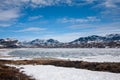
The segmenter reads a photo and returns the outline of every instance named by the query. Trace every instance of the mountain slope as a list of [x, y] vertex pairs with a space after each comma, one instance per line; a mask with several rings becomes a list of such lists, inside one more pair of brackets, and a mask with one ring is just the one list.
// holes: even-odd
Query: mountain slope
[[14, 39], [7, 38], [5, 39], [0, 39], [0, 48], [16, 48], [20, 47], [19, 41]]
[[120, 49], [120, 34], [109, 34], [111, 35], [104, 36], [100, 36], [94, 35], [86, 37], [80, 37], [80, 38], [73, 41], [68, 44], [70, 44], [74, 47], [90, 48], [94, 47], [101, 48], [109, 47], [112, 48], [119, 47]]

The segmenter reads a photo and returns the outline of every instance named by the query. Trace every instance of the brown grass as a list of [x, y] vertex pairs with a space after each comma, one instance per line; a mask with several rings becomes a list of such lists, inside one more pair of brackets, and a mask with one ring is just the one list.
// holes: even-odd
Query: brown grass
[[43, 65], [51, 65], [65, 67], [71, 67], [85, 69], [96, 71], [106, 71], [116, 73], [120, 73], [120, 63], [105, 62], [103, 63], [92, 62], [78, 61], [74, 61], [64, 60], [50, 59], [39, 59], [35, 60], [19, 60], [15, 61], [9, 60], [0, 60], [0, 64], [11, 64], [22, 65], [20, 64], [25, 65], [30, 64], [37, 65], [35, 64], [40, 65], [38, 64]]
[[3, 65], [0, 64], [0, 80], [35, 80], [30, 78], [32, 77], [28, 76], [26, 76], [26, 75], [19, 71], [19, 69], [17, 69], [14, 67], [10, 67]]

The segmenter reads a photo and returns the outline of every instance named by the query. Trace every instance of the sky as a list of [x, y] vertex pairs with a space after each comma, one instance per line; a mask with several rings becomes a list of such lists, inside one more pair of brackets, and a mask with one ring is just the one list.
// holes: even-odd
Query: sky
[[52, 38], [58, 40], [62, 42], [68, 42], [76, 39], [80, 37], [88, 36], [93, 35], [103, 35], [116, 33], [120, 33], [120, 0], [0, 0], [0, 38], [13, 38], [24, 41], [25, 40], [29, 41], [37, 38], [40, 39], [47, 39]]

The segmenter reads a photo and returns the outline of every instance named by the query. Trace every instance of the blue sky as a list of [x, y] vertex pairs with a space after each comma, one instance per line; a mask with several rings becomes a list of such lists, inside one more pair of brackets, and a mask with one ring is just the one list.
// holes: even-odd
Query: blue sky
[[83, 36], [96, 35], [103, 35], [115, 33], [120, 33], [120, 0], [0, 0], [0, 38], [15, 38], [23, 41], [24, 40], [32, 40], [37, 38], [42, 39], [47, 39], [51, 38], [56, 39], [60, 41], [65, 42], [71, 41], [78, 38]]

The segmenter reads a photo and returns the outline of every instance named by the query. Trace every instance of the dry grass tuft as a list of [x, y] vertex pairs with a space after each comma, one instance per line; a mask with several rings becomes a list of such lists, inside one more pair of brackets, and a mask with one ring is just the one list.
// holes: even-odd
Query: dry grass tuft
[[116, 73], [120, 73], [120, 63], [105, 62], [101, 63], [96, 62], [92, 62], [78, 61], [74, 61], [64, 60], [50, 59], [39, 59], [35, 60], [20, 60], [14, 61], [10, 60], [12, 61], [8, 60], [0, 60], [0, 63], [3, 64], [11, 64], [22, 65], [26, 65], [30, 64], [35, 65], [51, 65], [65, 67], [72, 67], [76, 68], [85, 69], [96, 71], [106, 71]]
[[11, 67], [3, 65], [0, 64], [0, 80], [35, 80], [30, 78], [32, 77], [28, 76], [26, 76], [26, 75], [19, 71], [19, 69], [14, 68], [16, 67]]

